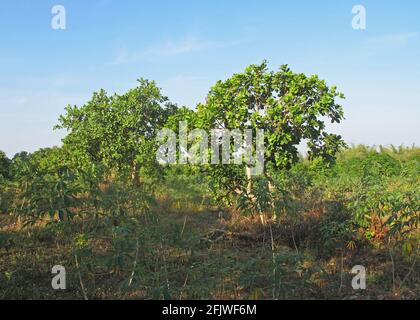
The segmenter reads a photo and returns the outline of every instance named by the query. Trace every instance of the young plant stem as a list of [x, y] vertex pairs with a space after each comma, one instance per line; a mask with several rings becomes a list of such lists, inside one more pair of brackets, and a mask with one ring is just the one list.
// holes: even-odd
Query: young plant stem
[[294, 233], [294, 225], [292, 225], [291, 231], [292, 239], [295, 250], [297, 254], [298, 255], [299, 255], [299, 251], [295, 240]]
[[395, 264], [394, 259], [392, 254], [392, 250], [390, 244], [390, 238], [388, 239], [388, 243], [389, 255], [391, 260], [392, 266], [392, 276], [393, 290], [395, 293]]
[[344, 268], [344, 261], [343, 252], [341, 249], [341, 256], [340, 273], [340, 282], [339, 291], [338, 289], [339, 294], [341, 293], [343, 285]]
[[88, 298], [87, 295], [82, 279], [79, 266], [77, 254], [74, 254], [75, 259], [76, 267], [78, 273], [79, 281], [82, 291], [84, 298], [87, 302]]
[[187, 219], [187, 214], [184, 219], [184, 221], [182, 229], [180, 234], [180, 238], [182, 238], [185, 230]]
[[135, 270], [137, 265], [138, 258], [139, 246], [139, 242], [137, 237], [136, 244], [136, 250], [135, 259], [133, 265], [133, 269], [129, 280], [128, 287], [130, 287], [132, 283], [135, 274]]
[[277, 269], [276, 260], [275, 247], [274, 240], [271, 223], [269, 223], [270, 236], [271, 240], [272, 261], [273, 265], [273, 282], [274, 280], [273, 289], [273, 300], [276, 300], [276, 286], [277, 288], [276, 277]]
[[170, 287], [169, 282], [168, 273], [166, 259], [163, 246], [163, 242], [161, 240], [161, 244], [160, 244], [162, 252], [162, 258], [164, 265], [165, 275], [166, 285], [169, 292]]
[[415, 266], [417, 262], [417, 260], [415, 259], [410, 269], [409, 270], [409, 271], [404, 278], [401, 283], [399, 287], [400, 290], [402, 287], [402, 286], [408, 278], [414, 269]]

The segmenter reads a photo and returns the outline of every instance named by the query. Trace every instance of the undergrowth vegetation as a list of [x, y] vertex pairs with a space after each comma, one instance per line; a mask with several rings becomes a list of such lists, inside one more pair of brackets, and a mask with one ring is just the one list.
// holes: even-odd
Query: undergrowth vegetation
[[[359, 145], [339, 153], [336, 165], [325, 171], [303, 159], [286, 174], [276, 176], [275, 183], [280, 185], [283, 192], [277, 195], [276, 206], [265, 226], [261, 224], [257, 216], [245, 213], [235, 207], [222, 207], [212, 197], [206, 178], [202, 173], [186, 171], [182, 166], [171, 168], [164, 181], [152, 188], [131, 187], [113, 178], [99, 185], [83, 180], [82, 176], [72, 177], [59, 168], [50, 177], [39, 167], [30, 182], [22, 176], [14, 182], [2, 180], [1, 199], [4, 206], [10, 209], [1, 215], [0, 248], [0, 293], [2, 298], [88, 298], [193, 299], [214, 298], [225, 299], [338, 298], [418, 298], [420, 285], [418, 268], [419, 250], [419, 148], [407, 148], [397, 151], [383, 148], [379, 151]], [[69, 288], [63, 291], [52, 290], [50, 268], [57, 263], [67, 267]], [[367, 291], [355, 292], [351, 287], [351, 267], [363, 264], [368, 272]], [[37, 153], [24, 156], [20, 155], [11, 161], [10, 169], [21, 165], [24, 158], [28, 166], [36, 162]], [[266, 188], [262, 182], [255, 187]]]

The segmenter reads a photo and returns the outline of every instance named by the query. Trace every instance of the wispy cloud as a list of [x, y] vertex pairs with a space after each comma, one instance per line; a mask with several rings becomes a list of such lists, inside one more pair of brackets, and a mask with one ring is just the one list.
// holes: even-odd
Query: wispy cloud
[[366, 38], [359, 46], [355, 46], [353, 49], [348, 52], [348, 59], [353, 62], [367, 59], [375, 59], [379, 56], [383, 56], [389, 54], [394, 54], [397, 50], [401, 51], [411, 44], [412, 42], [416, 41], [420, 33], [418, 32], [404, 32], [406, 33], [385, 34]]
[[195, 37], [188, 37], [177, 42], [168, 41], [162, 45], [156, 46], [149, 49], [147, 53], [151, 55], [168, 56], [172, 56], [182, 54], [184, 54], [201, 51], [223, 46], [225, 46], [225, 44], [218, 43], [209, 41], [204, 41], [199, 39]]
[[243, 43], [244, 41], [237, 40], [229, 42], [217, 41], [208, 41], [200, 39], [195, 36], [188, 36], [176, 41], [171, 40], [160, 44], [150, 46], [149, 48], [139, 51], [131, 50], [124, 47], [117, 50], [115, 58], [107, 65], [119, 65], [133, 63], [143, 60], [149, 60], [158, 57], [171, 57], [180, 55], [206, 51], [208, 50], [219, 49], [235, 46]]
[[408, 44], [410, 40], [414, 39], [414, 38], [418, 37], [419, 33], [417, 32], [411, 32], [407, 33], [393, 34], [379, 36], [370, 38], [366, 41], [366, 44], [371, 46], [390, 47], [402, 47]]

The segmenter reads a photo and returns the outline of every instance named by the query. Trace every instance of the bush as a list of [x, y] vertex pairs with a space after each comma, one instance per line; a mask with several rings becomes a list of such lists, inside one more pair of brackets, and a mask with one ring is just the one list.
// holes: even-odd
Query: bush
[[320, 220], [319, 226], [321, 239], [320, 237], [319, 247], [320, 251], [326, 253], [334, 253], [338, 250], [344, 250], [345, 248], [352, 249], [356, 248], [357, 236], [357, 231], [350, 211], [340, 202], [328, 202], [325, 207], [325, 211]]

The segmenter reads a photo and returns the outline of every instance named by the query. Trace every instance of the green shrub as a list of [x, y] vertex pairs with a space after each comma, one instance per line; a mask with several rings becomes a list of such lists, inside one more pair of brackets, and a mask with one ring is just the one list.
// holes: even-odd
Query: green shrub
[[351, 213], [341, 202], [328, 202], [325, 207], [325, 211], [320, 220], [319, 225], [321, 237], [319, 243], [319, 250], [325, 253], [334, 253], [339, 250], [343, 250], [346, 248], [352, 249], [355, 247], [357, 239], [357, 230], [351, 215]]

